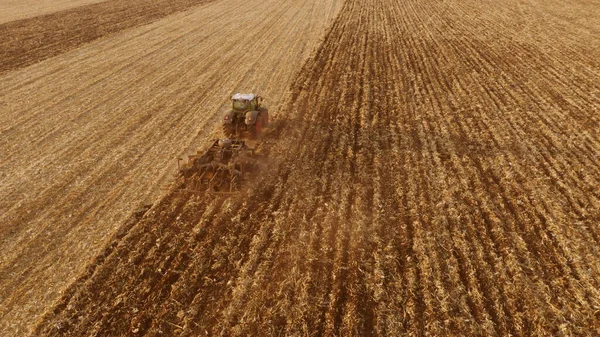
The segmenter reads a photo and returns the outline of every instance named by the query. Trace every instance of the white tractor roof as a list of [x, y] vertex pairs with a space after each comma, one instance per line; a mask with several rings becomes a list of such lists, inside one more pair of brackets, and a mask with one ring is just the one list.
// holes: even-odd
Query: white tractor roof
[[234, 100], [253, 100], [255, 97], [255, 95], [251, 93], [249, 94], [247, 94], [237, 93], [232, 96], [233, 101]]

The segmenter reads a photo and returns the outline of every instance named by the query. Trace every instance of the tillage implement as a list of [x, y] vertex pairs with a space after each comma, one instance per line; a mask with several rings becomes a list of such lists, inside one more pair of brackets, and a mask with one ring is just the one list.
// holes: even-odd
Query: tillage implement
[[214, 141], [212, 145], [206, 152], [188, 156], [187, 162], [179, 163], [179, 171], [184, 181], [183, 187], [180, 191], [199, 193], [205, 192], [228, 193], [238, 191], [247, 177], [257, 170], [258, 163], [253, 150], [247, 146], [244, 140], [219, 139]]

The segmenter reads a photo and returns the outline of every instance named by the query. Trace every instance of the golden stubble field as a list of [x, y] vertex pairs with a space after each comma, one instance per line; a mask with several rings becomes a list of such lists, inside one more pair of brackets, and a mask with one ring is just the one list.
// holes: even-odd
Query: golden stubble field
[[[282, 2], [264, 3], [267, 9], [247, 15], [274, 21], [254, 34], [265, 42], [264, 53], [248, 62], [246, 77], [223, 81], [228, 61], [252, 56], [233, 52], [248, 33], [236, 17], [228, 29], [216, 28], [212, 35], [185, 33], [192, 19], [210, 9], [231, 17], [230, 1], [215, 2], [83, 47], [53, 59], [3, 75], [3, 96], [3, 125], [17, 125], [1, 132], [2, 146], [18, 155], [2, 157], [2, 192], [1, 206], [13, 211], [1, 221], [15, 225], [2, 227], [7, 257], [2, 260], [3, 307], [2, 325], [18, 331], [33, 331], [34, 336], [213, 335], [360, 336], [433, 335], [593, 336], [600, 334], [600, 20], [600, 4], [576, 0], [567, 7], [560, 1], [346, 1], [342, 3]], [[257, 181], [236, 196], [220, 197], [155, 191], [173, 170], [171, 159], [218, 135], [219, 110], [229, 92], [248, 88], [263, 93], [277, 122], [257, 145], [270, 164]], [[80, 86], [76, 77], [44, 101], [68, 118], [60, 119], [24, 99], [33, 90], [49, 91], [47, 80], [66, 67], [65, 56], [84, 69], [103, 43], [116, 49], [110, 58], [102, 51], [103, 70], [112, 69], [115, 77]], [[136, 202], [156, 201], [144, 217], [125, 219]], [[38, 171], [49, 185], [42, 199], [27, 195], [41, 185], [27, 179]], [[28, 293], [22, 284], [32, 285], [46, 277], [54, 280], [46, 290]], [[196, 94], [210, 78], [215, 82], [201, 109]], [[52, 185], [70, 158], [78, 158], [63, 179], [65, 185]], [[103, 111], [100, 116], [77, 109], [88, 100], [99, 100], [91, 111]], [[298, 51], [275, 47], [277, 33]], [[151, 55], [140, 59], [126, 57], [133, 47]], [[31, 296], [47, 301], [31, 315]], [[35, 120], [42, 117], [53, 120], [32, 131]], [[46, 156], [30, 158], [37, 148], [47, 148]], [[198, 63], [209, 52], [216, 54], [212, 62]], [[160, 41], [170, 41], [168, 46], [148, 51]], [[93, 88], [101, 88], [114, 94], [95, 95]], [[85, 161], [86, 156], [96, 153], [102, 159]], [[324, 22], [321, 12], [325, 8], [330, 14]], [[131, 31], [144, 38], [132, 41]], [[70, 140], [77, 144], [62, 150]], [[62, 275], [48, 272], [63, 268]]]
[[38, 16], [45, 15], [72, 8], [94, 3], [102, 2], [104, 0], [32, 0], [5, 0], [0, 3], [0, 24], [17, 20], [21, 20]]

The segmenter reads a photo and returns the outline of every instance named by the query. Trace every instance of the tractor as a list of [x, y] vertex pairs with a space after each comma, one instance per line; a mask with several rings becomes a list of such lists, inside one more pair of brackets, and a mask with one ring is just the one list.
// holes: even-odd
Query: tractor
[[262, 101], [262, 97], [252, 94], [246, 94], [236, 93], [232, 98], [232, 109], [226, 113], [223, 119], [223, 128], [226, 137], [233, 138], [237, 136], [248, 135], [252, 138], [257, 138], [260, 134], [262, 128], [268, 125], [268, 112], [267, 108], [261, 106]]

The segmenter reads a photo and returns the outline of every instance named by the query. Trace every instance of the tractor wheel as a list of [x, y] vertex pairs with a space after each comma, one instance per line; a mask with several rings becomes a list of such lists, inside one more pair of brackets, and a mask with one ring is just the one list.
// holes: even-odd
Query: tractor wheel
[[269, 124], [269, 116], [268, 109], [263, 107], [259, 108], [259, 113], [261, 117], [262, 115], [262, 125], [263, 127], [267, 127]]
[[262, 122], [260, 117], [259, 117], [251, 129], [251, 134], [254, 139], [257, 139], [260, 135], [262, 127]]
[[262, 119], [258, 118], [260, 119], [256, 122], [256, 127], [255, 125], [257, 135], [260, 135], [262, 128]]

